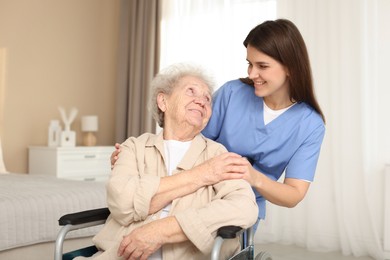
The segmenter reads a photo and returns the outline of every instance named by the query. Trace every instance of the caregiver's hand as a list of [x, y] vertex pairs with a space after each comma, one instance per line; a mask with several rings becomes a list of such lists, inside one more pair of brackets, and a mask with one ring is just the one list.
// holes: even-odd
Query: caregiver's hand
[[235, 153], [230, 152], [226, 152], [211, 159], [193, 168], [199, 175], [200, 179], [204, 185], [212, 185], [221, 181], [231, 179], [240, 179], [244, 178], [244, 175], [248, 168], [248, 164], [250, 164], [247, 159]]
[[118, 156], [121, 150], [120, 149], [120, 145], [119, 143], [115, 143], [115, 149], [111, 155], [110, 160], [111, 164], [111, 168], [112, 170], [114, 166], [116, 161], [118, 160]]
[[[247, 159], [235, 153], [230, 152], [226, 152], [211, 159], [197, 166], [190, 170], [196, 174], [200, 186], [212, 185], [219, 182], [224, 180], [235, 179], [241, 179], [245, 178], [248, 182], [249, 176], [244, 174], [248, 173], [248, 168], [251, 168], [251, 166]], [[118, 158], [120, 151], [120, 146], [117, 142], [115, 145], [115, 149], [110, 158], [111, 162], [111, 168], [113, 168]]]

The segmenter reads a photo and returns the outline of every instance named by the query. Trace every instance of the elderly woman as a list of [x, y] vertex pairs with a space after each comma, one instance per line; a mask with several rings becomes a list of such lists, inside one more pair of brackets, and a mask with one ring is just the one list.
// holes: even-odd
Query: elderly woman
[[[245, 158], [233, 153], [229, 153], [222, 145], [204, 137], [200, 133], [207, 123], [211, 115], [212, 83], [209, 78], [200, 68], [187, 64], [177, 64], [168, 68], [156, 76], [151, 83], [153, 90], [151, 106], [155, 119], [163, 129], [159, 135], [147, 133], [137, 137], [130, 137], [121, 146], [121, 152], [113, 170], [107, 186], [107, 200], [111, 214], [102, 230], [94, 238], [94, 242], [100, 250], [96, 259], [206, 259], [210, 257], [211, 250], [218, 228], [229, 225], [234, 225], [248, 228], [256, 222], [258, 212], [253, 192], [249, 184], [241, 178], [250, 163]], [[222, 250], [221, 255], [228, 257], [239, 249], [239, 239], [232, 239]], [[225, 158], [217, 161], [215, 157]]]

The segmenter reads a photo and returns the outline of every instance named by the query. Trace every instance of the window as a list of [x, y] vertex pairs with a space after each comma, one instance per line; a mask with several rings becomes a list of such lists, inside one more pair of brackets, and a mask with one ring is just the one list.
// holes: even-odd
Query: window
[[244, 77], [247, 75], [246, 49], [243, 45], [243, 41], [250, 30], [258, 24], [264, 21], [276, 18], [276, 0], [164, 0], [163, 4], [161, 30], [161, 52], [160, 69], [176, 62], [194, 62], [204, 66], [212, 72], [214, 76], [218, 87], [227, 81], [235, 78]]

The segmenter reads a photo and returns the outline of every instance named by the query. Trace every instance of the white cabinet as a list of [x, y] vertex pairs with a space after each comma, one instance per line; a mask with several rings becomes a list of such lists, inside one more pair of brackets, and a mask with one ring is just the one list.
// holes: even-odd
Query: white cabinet
[[108, 179], [111, 170], [110, 167], [110, 156], [114, 150], [114, 146], [90, 146], [68, 147], [56, 147], [32, 146], [29, 149], [29, 174], [34, 175], [47, 175], [68, 179], [92, 181], [104, 181]]

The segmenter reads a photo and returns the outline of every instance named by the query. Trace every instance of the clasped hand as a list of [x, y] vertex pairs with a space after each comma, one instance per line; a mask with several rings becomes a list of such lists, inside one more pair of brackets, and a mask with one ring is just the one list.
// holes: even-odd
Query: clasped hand
[[122, 241], [119, 246], [117, 254], [125, 259], [130, 260], [140, 259], [141, 260], [145, 260], [162, 246], [163, 240], [161, 233], [158, 226], [154, 224], [157, 222], [152, 222], [135, 229], [127, 235], [123, 237]]
[[252, 167], [250, 163], [246, 158], [234, 153], [228, 152], [215, 157], [196, 167], [202, 174], [202, 180], [205, 185], [212, 185], [219, 182], [224, 180], [235, 179], [244, 179], [249, 181], [251, 177], [250, 175]]
[[[209, 160], [198, 166], [193, 169], [198, 170], [202, 175], [201, 180], [204, 185], [212, 185], [224, 180], [235, 179], [243, 179], [253, 186], [254, 180], [256, 177], [255, 171], [250, 163], [246, 158], [239, 155], [235, 153], [230, 152], [226, 152]], [[114, 165], [117, 160], [120, 152], [120, 146], [117, 142], [115, 145], [115, 150], [112, 154], [110, 158], [111, 162], [111, 169]]]

